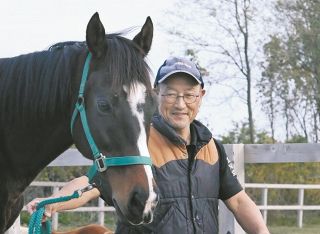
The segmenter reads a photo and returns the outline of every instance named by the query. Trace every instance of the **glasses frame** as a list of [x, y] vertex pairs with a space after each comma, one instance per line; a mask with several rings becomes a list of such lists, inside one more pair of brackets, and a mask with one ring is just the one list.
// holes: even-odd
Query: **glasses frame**
[[[164, 99], [167, 103], [172, 104], [177, 102], [178, 98], [182, 97], [183, 101], [187, 104], [191, 104], [195, 103], [200, 96], [200, 94], [188, 94], [180, 95], [171, 93], [169, 94], [164, 94], [160, 95], [165, 98]], [[193, 96], [194, 100], [190, 101], [188, 101], [185, 97], [187, 96]]]

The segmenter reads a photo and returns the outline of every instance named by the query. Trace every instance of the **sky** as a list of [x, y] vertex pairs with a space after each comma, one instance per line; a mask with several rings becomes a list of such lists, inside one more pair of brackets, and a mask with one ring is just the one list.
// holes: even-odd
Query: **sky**
[[95, 12], [98, 12], [101, 20], [104, 25], [106, 32], [116, 32], [131, 27], [136, 27], [134, 34], [126, 36], [131, 38], [138, 32], [145, 21], [147, 16], [150, 16], [153, 21], [155, 29], [153, 45], [148, 58], [149, 64], [153, 70], [157, 68], [167, 56], [168, 52], [165, 47], [160, 45], [166, 44], [163, 33], [157, 27], [157, 22], [161, 22], [162, 13], [165, 8], [169, 6], [171, 1], [167, 0], [157, 1], [153, 1], [141, 0], [130, 1], [130, 0], [113, 1], [93, 0], [48, 0], [32, 0], [24, 1], [13, 0], [2, 3], [0, 10], [0, 28], [1, 34], [0, 53], [0, 57], [10, 57], [25, 53], [46, 49], [51, 45], [57, 42], [73, 40], [81, 41], [85, 40], [85, 32], [88, 21]]
[[[181, 55], [182, 48], [173, 48], [170, 37], [164, 28], [164, 22], [168, 23], [166, 12], [172, 8], [174, 1], [170, 0], [153, 1], [147, 0], [67, 0], [31, 0], [25, 1], [11, 0], [3, 2], [0, 11], [0, 30], [1, 34], [0, 45], [0, 58], [16, 56], [18, 55], [46, 49], [51, 45], [63, 41], [84, 41], [86, 27], [89, 20], [94, 13], [98, 12], [101, 20], [104, 25], [106, 32], [114, 32], [133, 27], [137, 29], [126, 36], [132, 39], [139, 31], [145, 21], [147, 16], [150, 16], [154, 25], [154, 37], [152, 47], [147, 58], [147, 62], [155, 75], [158, 68], [169, 55]], [[215, 135], [220, 136], [232, 129], [232, 121], [238, 121], [245, 120], [246, 116], [246, 105], [233, 101], [221, 104], [213, 105], [216, 92], [224, 92], [216, 88], [207, 88], [207, 93], [203, 101], [198, 118], [204, 122]], [[257, 116], [259, 125], [263, 126], [265, 122], [262, 117]], [[169, 22], [170, 26], [175, 26], [175, 22]]]

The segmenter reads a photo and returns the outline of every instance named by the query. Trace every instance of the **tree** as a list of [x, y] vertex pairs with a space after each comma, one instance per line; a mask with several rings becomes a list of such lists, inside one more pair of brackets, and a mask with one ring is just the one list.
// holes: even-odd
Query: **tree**
[[246, 98], [248, 114], [248, 118], [250, 139], [250, 143], [254, 143], [254, 127], [251, 96], [252, 90], [251, 65], [249, 58], [249, 23], [251, 20], [251, 9], [250, 0], [226, 0], [225, 2], [233, 5], [234, 15], [234, 19], [236, 23], [236, 29], [240, 35], [237, 37], [232, 29], [224, 26], [224, 23], [218, 24], [225, 29], [229, 36], [233, 38], [234, 43], [236, 47], [236, 52], [231, 52], [225, 48], [221, 44], [222, 53], [229, 57], [234, 64], [245, 78], [246, 80]]
[[[197, 56], [206, 69], [206, 75], [210, 76], [211, 83], [218, 83], [233, 90], [232, 97], [236, 96], [247, 105], [247, 109], [248, 120], [250, 135], [250, 143], [254, 143], [254, 121], [252, 103], [252, 88], [253, 84], [252, 75], [253, 51], [256, 48], [251, 48], [254, 43], [250, 43], [250, 28], [252, 24], [256, 8], [253, 5], [250, 0], [224, 0], [219, 2], [211, 0], [198, 1], [193, 0], [186, 1], [178, 1], [174, 10], [168, 13], [171, 22], [175, 22], [174, 27], [167, 26], [168, 31], [183, 48], [187, 51], [192, 51], [192, 56]], [[172, 25], [169, 21], [166, 25]], [[207, 64], [203, 61], [207, 58]], [[219, 75], [220, 79], [216, 79]], [[178, 23], [181, 19], [181, 24]], [[200, 23], [202, 27], [199, 27]]]
[[[267, 68], [263, 67], [264, 71], [262, 72], [262, 76], [260, 81], [257, 86], [260, 90], [260, 94], [262, 99], [262, 109], [266, 112], [270, 124], [271, 134], [274, 143], [275, 135], [275, 121], [277, 110], [276, 101], [277, 81], [277, 73], [274, 71], [279, 69], [278, 63], [271, 59], [275, 53], [278, 60], [281, 60], [281, 52], [279, 44], [279, 40], [274, 36], [269, 43], [264, 46], [264, 52], [266, 55], [268, 64]], [[287, 134], [288, 132], [287, 127], [286, 129]], [[288, 126], [288, 124], [285, 125]], [[287, 135], [288, 140], [288, 134]]]
[[[294, 1], [278, 1], [276, 8], [279, 19], [285, 27], [278, 33], [272, 36], [269, 42], [264, 46], [264, 50], [266, 57], [265, 70], [262, 75], [260, 91], [268, 107], [265, 111], [274, 118], [275, 109], [274, 107], [276, 102], [277, 110], [285, 116], [287, 137], [287, 141], [290, 135], [302, 134], [305, 139], [319, 142], [320, 104], [320, 42], [319, 38], [320, 32], [320, 1], [314, 1], [296, 0]], [[293, 127], [289, 131], [289, 124]]]

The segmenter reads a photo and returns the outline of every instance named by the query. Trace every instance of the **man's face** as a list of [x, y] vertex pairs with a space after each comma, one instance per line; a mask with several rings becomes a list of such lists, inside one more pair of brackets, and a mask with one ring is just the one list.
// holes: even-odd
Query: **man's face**
[[186, 74], [182, 73], [178, 73], [173, 75], [166, 79], [164, 83], [159, 84], [159, 94], [158, 92], [159, 100], [159, 112], [162, 116], [177, 132], [181, 132], [185, 130], [189, 130], [190, 124], [195, 118], [199, 110], [201, 104], [202, 98], [205, 92], [201, 87], [193, 78]]

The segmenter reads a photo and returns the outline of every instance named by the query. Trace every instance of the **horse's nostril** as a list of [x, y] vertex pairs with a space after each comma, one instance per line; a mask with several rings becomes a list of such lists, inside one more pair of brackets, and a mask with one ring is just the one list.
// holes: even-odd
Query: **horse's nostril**
[[150, 212], [146, 214], [145, 214], [143, 218], [143, 222], [147, 224], [151, 223], [153, 219], [153, 216], [151, 212]]
[[135, 209], [135, 213], [142, 213], [144, 209], [147, 198], [147, 194], [144, 190], [140, 188], [136, 188], [132, 194], [129, 205], [134, 211]]
[[135, 192], [131, 198], [130, 205], [131, 206], [138, 208], [139, 207], [144, 207], [144, 203], [141, 198], [139, 194]]

